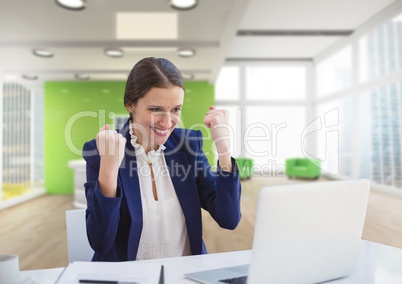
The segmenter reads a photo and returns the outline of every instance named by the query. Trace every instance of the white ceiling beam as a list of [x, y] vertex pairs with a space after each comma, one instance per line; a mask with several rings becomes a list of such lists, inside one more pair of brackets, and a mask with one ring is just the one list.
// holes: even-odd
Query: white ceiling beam
[[[25, 70], [17, 69], [4, 69], [2, 73], [17, 73], [22, 72], [40, 74], [66, 74], [79, 73], [102, 74], [128, 74], [130, 71], [130, 69], [62, 69], [64, 70], [56, 69], [49, 69], [33, 68], [28, 69], [23, 69]], [[197, 74], [206, 74], [206, 75], [210, 74], [210, 70], [202, 69], [192, 69], [180, 68], [181, 72]]]
[[309, 37], [314, 36], [348, 36], [353, 33], [353, 30], [265, 30], [260, 29], [260, 30], [237, 30], [237, 36], [255, 37], [266, 36], [275, 36], [273, 37], [282, 36], [305, 36]]
[[217, 77], [220, 69], [224, 63], [228, 53], [231, 45], [236, 35], [238, 29], [247, 9], [250, 0], [234, 0], [232, 7], [227, 17], [226, 22], [222, 30], [220, 44], [212, 65], [211, 68], [211, 74], [209, 82], [211, 83], [215, 83]]
[[140, 47], [156, 48], [165, 47], [197, 48], [215, 48], [219, 47], [219, 41], [201, 41], [193, 40], [195, 41], [172, 40], [111, 40], [101, 41], [95, 40], [85, 41], [79, 40], [81, 41], [0, 41], [0, 47], [21, 47], [25, 48], [40, 47], [52, 48], [50, 47], [65, 48], [94, 48], [99, 47], [118, 48], [116, 47], [124, 48], [133, 47], [131, 48]]

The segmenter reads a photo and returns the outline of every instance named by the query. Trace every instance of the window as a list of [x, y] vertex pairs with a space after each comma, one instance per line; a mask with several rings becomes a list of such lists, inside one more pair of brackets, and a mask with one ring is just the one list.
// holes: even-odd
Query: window
[[[230, 125], [232, 137], [231, 154], [235, 157], [249, 157], [254, 159], [254, 173], [259, 174], [264, 174], [284, 176], [285, 159], [302, 156], [301, 142], [303, 130], [306, 126], [306, 97], [308, 64], [292, 63], [287, 62], [263, 65], [254, 63], [248, 64], [229, 65], [222, 68], [215, 87], [217, 107], [229, 110], [230, 116]], [[232, 97], [226, 94], [233, 93]]]
[[306, 126], [305, 120], [306, 114], [306, 110], [305, 106], [292, 106], [246, 106], [246, 127], [244, 130], [243, 142], [245, 147], [246, 156], [254, 159], [255, 170], [264, 173], [276, 172], [283, 173], [285, 161], [287, 158], [303, 156], [302, 151], [302, 138], [303, 131]]
[[[397, 17], [379, 25], [366, 34], [352, 39], [351, 44], [326, 60], [317, 67], [317, 78], [320, 96], [339, 90], [345, 90], [344, 94], [336, 94], [327, 101], [319, 102], [318, 107], [319, 117], [333, 109], [339, 109], [339, 138], [330, 139], [323, 137], [318, 137], [318, 146], [321, 157], [328, 157], [323, 165], [323, 169], [330, 172], [336, 170], [336, 165], [339, 165], [339, 177], [368, 178], [375, 184], [384, 185], [390, 188], [402, 188], [402, 81], [395, 74], [402, 71], [402, 14]], [[351, 58], [351, 45], [357, 43], [357, 53], [359, 66], [350, 66]], [[359, 75], [357, 85], [351, 85], [350, 75], [352, 68], [356, 68]], [[344, 74], [340, 76], [333, 76], [333, 72], [340, 67], [344, 68]], [[330, 152], [325, 156], [325, 152]]]
[[364, 82], [375, 79], [402, 70], [402, 14], [392, 20], [380, 26], [369, 33], [360, 40], [359, 43], [360, 64], [359, 69], [360, 76], [359, 81]]
[[366, 106], [361, 112], [359, 120], [359, 124], [364, 125], [366, 124], [370, 126], [363, 128], [362, 135], [365, 139], [361, 141], [360, 145], [365, 151], [361, 150], [360, 160], [361, 168], [360, 177], [372, 179], [375, 183], [388, 185], [394, 187], [402, 188], [402, 154], [401, 150], [402, 146], [402, 80], [399, 84], [397, 83], [388, 84], [364, 93], [359, 96], [360, 104]]
[[239, 66], [224, 66], [221, 70], [218, 76], [215, 86], [215, 100], [238, 100], [240, 92], [239, 87]]
[[246, 69], [246, 98], [249, 100], [281, 101], [302, 100], [306, 99], [306, 66], [248, 66]]
[[326, 103], [319, 104], [317, 108], [317, 118], [319, 122], [319, 129], [317, 126], [317, 158], [321, 160], [322, 169], [326, 172], [332, 175], [344, 177], [348, 177], [352, 176], [353, 170], [353, 147], [352, 142], [353, 120], [352, 97], [344, 97], [339, 99], [330, 101]]
[[317, 65], [317, 93], [319, 97], [320, 97], [339, 91], [343, 90], [351, 86], [352, 82], [352, 53], [351, 46], [348, 46]]
[[233, 157], [237, 157], [241, 156], [242, 147], [241, 134], [240, 132], [241, 130], [242, 125], [241, 125], [243, 117], [243, 109], [237, 106], [219, 105], [219, 108], [221, 108], [229, 111], [229, 124], [228, 126], [230, 130], [230, 136], [231, 146], [230, 150], [231, 154]]
[[15, 198], [32, 192], [43, 187], [43, 96], [41, 92], [32, 92], [20, 84], [14, 83], [4, 83], [3, 86], [3, 115], [3, 122], [2, 159], [2, 182], [1, 199], [4, 200]]

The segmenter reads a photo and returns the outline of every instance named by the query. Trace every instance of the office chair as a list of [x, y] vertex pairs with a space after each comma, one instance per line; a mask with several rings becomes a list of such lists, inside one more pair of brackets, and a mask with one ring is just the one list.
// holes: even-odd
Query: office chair
[[73, 210], [66, 210], [66, 225], [67, 233], [68, 255], [69, 263], [76, 261], [91, 261], [93, 256], [94, 252], [90, 246], [89, 243], [86, 232], [86, 228], [85, 213], [86, 209], [77, 209]]
[[316, 179], [320, 178], [321, 172], [321, 161], [317, 159], [299, 158], [289, 158], [291, 159], [286, 159], [285, 164], [285, 174], [290, 178]]

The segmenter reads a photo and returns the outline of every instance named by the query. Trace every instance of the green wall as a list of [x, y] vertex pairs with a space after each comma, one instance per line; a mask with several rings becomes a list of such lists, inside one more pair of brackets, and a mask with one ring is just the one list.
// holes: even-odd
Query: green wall
[[200, 81], [196, 81], [192, 82], [185, 82], [185, 96], [183, 108], [182, 113], [182, 119], [183, 123], [182, 127], [197, 130], [201, 130], [203, 134], [204, 140], [203, 150], [207, 157], [210, 164], [213, 165], [216, 163], [216, 159], [214, 153], [215, 148], [211, 148], [213, 144], [210, 131], [203, 122], [204, 117], [209, 109], [209, 106], [215, 105], [214, 90], [214, 85], [209, 84], [208, 82]]
[[[82, 147], [85, 142], [94, 138], [101, 127], [106, 123], [113, 124], [114, 115], [127, 115], [123, 102], [125, 82], [66, 82], [46, 82], [44, 87], [45, 105], [44, 149], [45, 153], [45, 188], [49, 194], [72, 194], [74, 189], [74, 181], [73, 170], [68, 167], [68, 161], [82, 159], [81, 153]], [[211, 147], [212, 143], [209, 131], [203, 126], [203, 118], [210, 105], [214, 105], [214, 86], [206, 82], [185, 82], [186, 93], [182, 116], [183, 121], [182, 126], [189, 128], [201, 130], [205, 136], [204, 143], [204, 148], [210, 162], [214, 164], [215, 160]]]

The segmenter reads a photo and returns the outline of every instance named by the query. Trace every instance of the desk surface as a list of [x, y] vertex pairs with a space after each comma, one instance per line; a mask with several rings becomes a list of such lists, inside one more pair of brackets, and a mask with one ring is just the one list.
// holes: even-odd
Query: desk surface
[[[367, 241], [363, 242], [356, 271], [349, 277], [326, 283], [347, 284], [402, 284], [402, 249], [387, 246]], [[213, 254], [172, 258], [158, 259], [142, 261], [143, 262], [163, 264], [165, 267], [165, 283], [186, 283], [196, 283], [183, 277], [183, 274], [186, 273], [223, 267], [239, 265], [248, 263], [251, 255], [251, 251], [235, 251], [237, 252], [217, 253]], [[32, 281], [25, 281], [21, 283], [38, 284], [54, 284], [63, 269], [63, 268], [22, 271], [22, 277], [32, 279]]]

